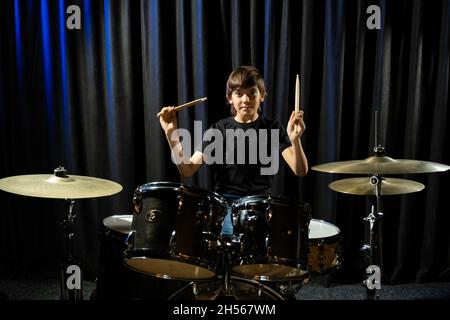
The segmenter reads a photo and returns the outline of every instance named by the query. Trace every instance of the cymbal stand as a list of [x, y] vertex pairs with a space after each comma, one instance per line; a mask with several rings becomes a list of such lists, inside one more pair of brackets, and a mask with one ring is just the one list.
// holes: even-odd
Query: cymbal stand
[[64, 238], [66, 243], [66, 256], [64, 260], [60, 262], [59, 270], [60, 280], [61, 300], [67, 300], [74, 301], [83, 299], [82, 290], [82, 273], [80, 268], [74, 258], [73, 251], [73, 242], [74, 234], [72, 226], [76, 217], [73, 213], [73, 208], [75, 201], [71, 199], [66, 199], [64, 204], [65, 210], [65, 216], [61, 222], [63, 229]]
[[364, 244], [361, 249], [365, 255], [365, 259], [367, 264], [366, 273], [367, 278], [363, 282], [367, 290], [367, 299], [369, 300], [380, 299], [377, 290], [381, 289], [381, 279], [383, 267], [382, 242], [382, 220], [383, 214], [381, 211], [381, 185], [383, 178], [377, 174], [374, 174], [370, 179], [370, 183], [375, 187], [376, 202], [375, 206], [372, 205], [371, 211], [368, 216], [363, 219], [365, 221], [369, 223], [369, 244]]

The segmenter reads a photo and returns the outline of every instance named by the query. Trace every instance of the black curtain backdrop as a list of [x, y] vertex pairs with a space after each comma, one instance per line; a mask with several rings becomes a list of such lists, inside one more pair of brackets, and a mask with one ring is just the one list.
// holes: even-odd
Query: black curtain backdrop
[[[424, 160], [450, 164], [449, 119], [449, 81], [450, 1], [392, 0], [369, 1], [325, 0], [220, 0], [62, 1], [7, 0], [0, 3], [0, 178], [26, 174], [51, 174], [57, 166], [64, 165], [69, 173], [113, 180], [123, 185], [123, 191], [111, 197], [78, 200], [75, 205], [75, 251], [87, 278], [95, 278], [99, 256], [98, 234], [104, 218], [116, 214], [131, 214], [133, 190], [144, 183], [158, 181], [179, 181], [204, 188], [211, 188], [210, 177], [205, 165], [195, 177], [181, 180], [174, 165], [156, 114], [162, 106], [175, 105], [207, 95], [207, 103], [179, 112], [179, 126], [194, 132], [194, 120], [202, 121], [204, 131], [214, 121], [229, 115], [229, 108], [225, 103], [225, 82], [232, 69], [242, 64], [252, 64], [259, 68], [266, 81], [268, 96], [263, 105], [263, 113], [286, 124], [293, 107], [295, 75], [301, 74], [301, 100], [307, 128], [302, 140], [311, 166], [329, 162], [362, 159], [373, 155], [376, 109], [378, 113], [378, 140], [391, 158]], [[450, 218], [447, 187], [450, 175], [446, 173], [395, 176], [425, 183], [425, 190], [414, 194], [382, 197], [385, 282], [447, 281], [450, 264]], [[0, 263], [3, 273], [13, 269], [24, 273], [42, 268], [54, 269], [64, 252], [64, 244], [58, 222], [63, 212], [63, 201], [26, 197], [0, 192]], [[360, 249], [367, 235], [367, 224], [362, 220], [369, 212], [374, 197], [339, 194], [327, 188], [330, 182], [351, 176], [311, 172], [304, 178], [296, 177], [282, 164], [274, 184], [275, 194], [298, 198], [311, 204], [313, 217], [333, 223], [341, 229], [343, 256], [342, 278], [349, 281], [362, 279], [364, 271]], [[81, 10], [81, 31], [65, 28], [68, 5], [78, 5]], [[368, 5], [374, 4], [381, 8], [381, 30], [371, 30], [366, 27]]]

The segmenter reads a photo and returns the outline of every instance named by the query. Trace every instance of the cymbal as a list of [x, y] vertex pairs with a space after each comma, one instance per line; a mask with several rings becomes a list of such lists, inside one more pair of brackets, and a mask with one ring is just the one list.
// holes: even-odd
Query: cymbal
[[[371, 184], [371, 177], [361, 177], [359, 178], [353, 178], [338, 180], [333, 182], [329, 184], [330, 189], [339, 192], [348, 194], [361, 195], [375, 195], [375, 185]], [[414, 181], [402, 179], [388, 178], [383, 178], [381, 184], [381, 190], [380, 195], [394, 195], [411, 193], [421, 191], [426, 187], [422, 184]]]
[[51, 174], [36, 174], [34, 175], [28, 175], [14, 176], [0, 179], [0, 189], [8, 192], [25, 196], [58, 199], [76, 199], [100, 197], [113, 195], [121, 191], [123, 186], [111, 181], [103, 179], [84, 176], [68, 175], [65, 177], [61, 177]]
[[415, 160], [402, 159], [396, 160], [386, 156], [374, 156], [361, 160], [355, 160], [327, 163], [311, 167], [313, 170], [323, 172], [332, 173], [355, 174], [412, 174], [421, 173], [442, 172], [450, 169], [450, 166], [434, 162]]

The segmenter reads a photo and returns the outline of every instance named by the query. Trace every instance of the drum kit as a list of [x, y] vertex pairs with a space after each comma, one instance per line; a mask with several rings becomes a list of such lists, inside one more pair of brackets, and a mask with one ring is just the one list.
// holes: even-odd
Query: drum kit
[[[177, 183], [167, 182], [152, 182], [138, 187], [133, 196], [133, 215], [107, 217], [102, 221], [109, 238], [113, 235], [120, 245], [122, 264], [127, 270], [154, 277], [188, 282], [185, 286], [169, 295], [168, 299], [182, 299], [189, 297], [196, 299], [211, 299], [220, 296], [234, 297], [238, 299], [284, 299], [283, 293], [288, 294], [291, 287], [284, 284], [307, 279], [310, 269], [319, 272], [326, 272], [338, 267], [338, 257], [332, 255], [338, 251], [338, 229], [322, 221], [311, 219], [311, 209], [307, 203], [275, 196], [248, 196], [231, 203], [214, 192]], [[64, 168], [59, 167], [51, 174], [42, 174], [15, 176], [0, 179], [0, 190], [25, 196], [65, 200], [65, 211], [62, 223], [67, 252], [60, 269], [61, 300], [78, 300], [83, 298], [81, 288], [69, 288], [68, 283], [67, 267], [78, 264], [73, 254], [74, 238], [73, 225], [75, 217], [72, 211], [76, 199], [110, 196], [121, 191], [123, 187], [112, 181], [84, 176], [68, 175]], [[223, 222], [228, 210], [232, 210], [233, 235], [221, 235]], [[120, 281], [108, 277], [104, 270], [108, 268], [106, 261], [100, 261], [98, 281], [106, 289], [105, 281]], [[270, 287], [269, 283], [278, 283], [280, 292]], [[115, 276], [121, 276], [116, 271]]]
[[[244, 197], [232, 202], [213, 192], [199, 188], [171, 182], [151, 182], [138, 187], [134, 193], [132, 215], [106, 217], [103, 221], [104, 228], [119, 238], [122, 264], [127, 270], [163, 279], [186, 281], [185, 285], [169, 295], [168, 299], [214, 299], [220, 296], [241, 299], [284, 299], [294, 294], [309, 278], [311, 273], [326, 273], [339, 269], [341, 260], [340, 231], [334, 224], [312, 218], [309, 203], [281, 197], [256, 195]], [[324, 164], [311, 167], [317, 172], [371, 175], [367, 177], [346, 179], [333, 182], [328, 186], [334, 191], [347, 194], [376, 196], [376, 206], [365, 219], [370, 225], [370, 243], [364, 246], [370, 265], [382, 265], [381, 254], [375, 259], [374, 251], [381, 250], [381, 196], [405, 194], [424, 190], [424, 185], [414, 181], [384, 177], [383, 175], [439, 172], [449, 170], [449, 166], [433, 162], [410, 160], [396, 160], [385, 156], [383, 147], [375, 148], [375, 156], [362, 160], [345, 161]], [[75, 216], [72, 211], [76, 199], [103, 197], [115, 194], [122, 190], [122, 186], [112, 181], [91, 177], [70, 175], [61, 166], [49, 175], [32, 175], [16, 176], [0, 179], [0, 190], [26, 196], [65, 200], [64, 235], [67, 245], [67, 256], [61, 264], [61, 300], [82, 300], [81, 288], [68, 288], [66, 267], [76, 263], [73, 253], [73, 224]], [[231, 211], [233, 235], [224, 235], [221, 231], [225, 216]], [[118, 279], [108, 279], [99, 271], [99, 282]], [[368, 297], [374, 297], [374, 290], [368, 290]]]
[[[281, 295], [267, 285], [267, 282], [278, 282], [302, 280], [308, 275], [307, 234], [311, 211], [308, 204], [280, 197], [266, 196], [249, 196], [230, 203], [218, 194], [203, 189], [172, 182], [153, 182], [138, 187], [135, 192], [133, 202], [133, 214], [129, 233], [126, 240], [127, 246], [124, 262], [127, 267], [138, 272], [166, 279], [190, 281], [187, 285], [171, 295], [168, 299], [186, 299], [186, 292], [190, 292], [194, 299], [214, 299], [220, 296], [241, 299], [252, 297], [256, 299], [284, 299]], [[221, 234], [222, 224], [229, 209], [232, 210], [233, 235]]]

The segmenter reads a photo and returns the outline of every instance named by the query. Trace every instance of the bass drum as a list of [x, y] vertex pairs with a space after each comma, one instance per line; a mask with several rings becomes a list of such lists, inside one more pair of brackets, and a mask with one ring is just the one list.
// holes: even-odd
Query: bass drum
[[162, 300], [167, 298], [180, 288], [187, 284], [186, 282], [165, 280], [133, 271], [123, 265], [123, 255], [126, 248], [126, 239], [131, 227], [133, 215], [114, 215], [104, 219], [102, 227], [99, 234], [100, 244], [100, 256], [95, 290], [92, 298], [99, 300]]

